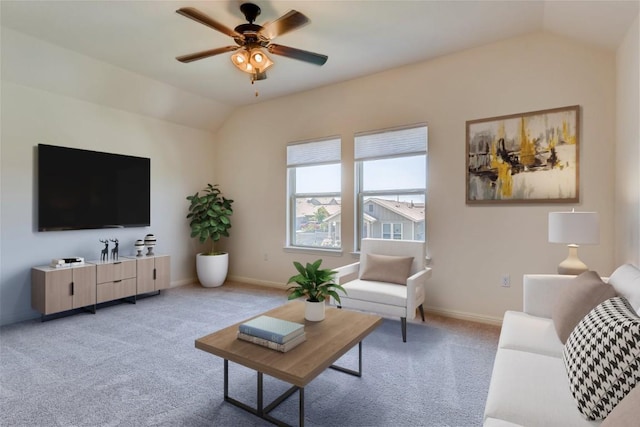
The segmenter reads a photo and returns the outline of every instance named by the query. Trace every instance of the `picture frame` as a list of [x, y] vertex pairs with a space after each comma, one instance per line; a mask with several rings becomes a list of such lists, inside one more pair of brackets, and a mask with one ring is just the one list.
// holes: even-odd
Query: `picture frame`
[[570, 106], [467, 121], [466, 126], [466, 204], [558, 203], [578, 203], [579, 197], [580, 106]]

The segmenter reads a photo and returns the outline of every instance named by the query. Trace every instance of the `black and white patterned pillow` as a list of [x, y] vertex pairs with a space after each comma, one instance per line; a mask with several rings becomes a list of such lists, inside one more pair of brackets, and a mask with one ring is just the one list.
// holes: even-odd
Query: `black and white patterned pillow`
[[579, 322], [568, 338], [563, 351], [563, 358], [567, 372], [571, 391], [581, 413], [590, 420], [604, 419], [613, 409], [640, 381], [640, 318], [625, 298], [615, 297], [607, 300], [597, 306]]

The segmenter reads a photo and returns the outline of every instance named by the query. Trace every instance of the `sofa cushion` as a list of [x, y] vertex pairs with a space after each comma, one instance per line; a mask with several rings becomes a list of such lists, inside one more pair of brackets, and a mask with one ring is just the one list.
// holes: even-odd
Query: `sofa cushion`
[[560, 426], [565, 427], [588, 426], [597, 426], [600, 422], [588, 421], [578, 411], [571, 395], [562, 359], [524, 351], [500, 348], [496, 355], [484, 415], [484, 420], [499, 419], [513, 424], [531, 427], [539, 427]]
[[569, 337], [565, 345], [563, 355], [571, 391], [581, 413], [590, 420], [604, 419], [612, 410], [633, 388], [640, 380], [640, 319], [626, 299], [622, 297], [614, 297], [600, 304], [581, 320]]
[[370, 254], [366, 254], [367, 261], [364, 270], [361, 272], [360, 279], [363, 280], [386, 282], [406, 285], [407, 278], [409, 277], [414, 257], [391, 256], [387, 255]]
[[640, 270], [636, 267], [630, 264], [625, 264], [618, 267], [609, 278], [608, 283], [611, 284], [616, 291], [618, 295], [627, 299], [636, 312], [640, 312]]
[[557, 334], [561, 342], [564, 344], [576, 325], [595, 307], [602, 302], [608, 299], [616, 296], [616, 292], [612, 286], [603, 282], [599, 275], [593, 271], [586, 271], [573, 279], [570, 284], [564, 287], [560, 293], [552, 309], [552, 317]]
[[558, 358], [562, 358], [563, 345], [560, 341], [558, 337], [552, 320], [547, 318], [533, 316], [526, 313], [513, 311], [507, 311], [504, 316], [498, 346], [500, 348], [506, 348], [536, 353], [550, 356]]
[[611, 412], [604, 420], [601, 426], [604, 427], [637, 427], [640, 422], [640, 385], [636, 385], [636, 386]]

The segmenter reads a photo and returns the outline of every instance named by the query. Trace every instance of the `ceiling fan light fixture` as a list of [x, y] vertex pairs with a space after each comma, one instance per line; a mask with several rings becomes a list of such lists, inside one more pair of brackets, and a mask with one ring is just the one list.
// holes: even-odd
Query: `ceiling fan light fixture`
[[242, 71], [246, 71], [246, 67], [249, 62], [249, 56], [245, 49], [241, 49], [236, 51], [236, 52], [232, 54], [231, 59], [232, 62], [236, 67]]
[[255, 48], [250, 51], [249, 61], [253, 66], [254, 68], [263, 72], [273, 65], [273, 63], [270, 59], [260, 48]]

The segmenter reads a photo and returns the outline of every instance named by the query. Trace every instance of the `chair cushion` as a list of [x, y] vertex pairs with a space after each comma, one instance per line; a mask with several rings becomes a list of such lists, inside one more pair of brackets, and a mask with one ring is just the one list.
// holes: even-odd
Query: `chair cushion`
[[405, 285], [410, 273], [411, 266], [415, 257], [394, 256], [374, 254], [366, 254], [367, 259], [365, 269], [361, 272], [360, 279], [363, 280], [385, 282], [400, 284]]
[[560, 341], [558, 337], [551, 319], [536, 316], [532, 316], [526, 313], [514, 311], [506, 311], [504, 317], [498, 345], [498, 348], [504, 348], [545, 355], [561, 359], [564, 346]]
[[552, 309], [552, 317], [557, 334], [561, 342], [564, 344], [576, 325], [595, 307], [599, 304], [608, 299], [616, 296], [615, 290], [611, 285], [604, 283], [598, 274], [593, 271], [586, 271], [573, 279], [560, 293], [557, 300]]
[[[399, 306], [402, 307], [406, 306], [407, 294], [407, 287], [392, 283], [374, 281], [370, 281], [357, 279], [346, 283], [342, 286], [348, 294], [340, 299], [352, 299], [368, 301], [376, 303]], [[418, 292], [424, 292], [422, 286], [420, 286]]]
[[581, 320], [569, 337], [565, 345], [563, 356], [572, 394], [581, 413], [590, 420], [604, 419], [613, 409], [634, 387], [640, 380], [640, 319], [626, 299], [622, 297], [614, 297], [600, 304]]

